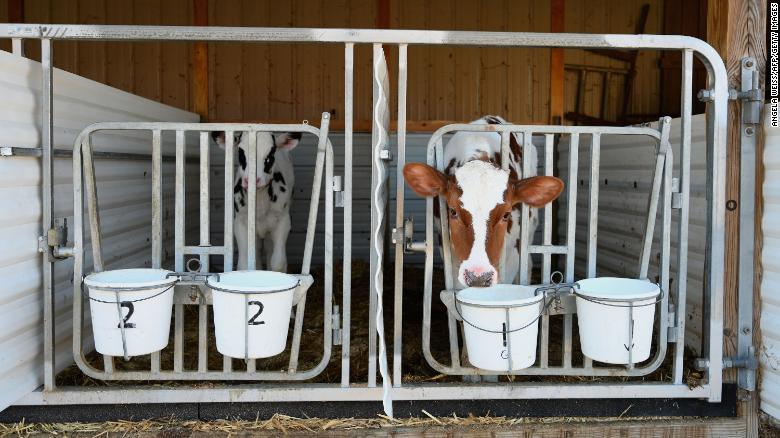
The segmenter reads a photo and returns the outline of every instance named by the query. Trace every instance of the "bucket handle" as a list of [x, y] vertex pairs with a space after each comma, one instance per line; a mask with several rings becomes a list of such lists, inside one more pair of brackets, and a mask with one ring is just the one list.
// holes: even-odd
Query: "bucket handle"
[[[655, 283], [659, 289], [659, 293], [655, 301], [650, 303], [638, 304], [634, 304], [634, 301], [643, 301], [650, 298], [630, 299], [616, 299], [592, 298], [575, 292], [576, 297], [596, 304], [610, 307], [625, 308], [630, 308], [651, 306], [660, 303], [665, 297], [665, 293], [659, 284]], [[609, 301], [618, 302], [628, 302], [628, 305], [610, 304]], [[579, 290], [579, 285], [575, 282], [572, 286], [573, 289]]]
[[[461, 313], [459, 305], [456, 300], [455, 306], [454, 306], [458, 315], [463, 321], [463, 322], [476, 329], [484, 332], [496, 334], [508, 334], [516, 332], [524, 329], [536, 323], [542, 315], [546, 312], [550, 305], [555, 299], [548, 299], [539, 314], [530, 322], [518, 328], [513, 329], [509, 330], [493, 330], [487, 329], [480, 327], [473, 323], [467, 320]], [[508, 306], [503, 308], [508, 309]]]

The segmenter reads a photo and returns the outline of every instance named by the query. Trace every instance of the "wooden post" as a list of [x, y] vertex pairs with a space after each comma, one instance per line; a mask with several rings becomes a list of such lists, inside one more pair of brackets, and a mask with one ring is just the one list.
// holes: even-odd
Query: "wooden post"
[[[208, 121], [209, 99], [209, 80], [208, 51], [208, 44], [204, 42], [196, 42], [193, 47], [193, 59], [192, 66], [193, 72], [192, 76], [193, 80], [192, 87], [192, 111], [200, 115], [202, 121]], [[208, 26], [208, 0], [193, 0], [194, 25], [199, 26]]]
[[[552, 124], [559, 124], [563, 122], [564, 108], [564, 49], [558, 48], [550, 49], [550, 66], [551, 70], [550, 89], [550, 109], [549, 122]], [[550, 12], [551, 22], [550, 31], [554, 33], [560, 33], [564, 31], [565, 4], [565, 0], [551, 0], [550, 7]]]
[[[709, 0], [707, 16], [707, 41], [717, 50], [724, 60], [728, 72], [730, 88], [740, 89], [741, 79], [741, 58], [752, 55], [757, 61], [757, 70], [763, 75], [766, 62], [765, 27], [767, 0]], [[734, 356], [736, 352], [738, 294], [739, 208], [726, 212], [725, 270], [724, 345], [723, 356]], [[756, 148], [756, 170], [755, 246], [754, 321], [754, 344], [760, 342], [759, 320], [760, 310], [760, 251], [762, 239], [761, 216], [763, 209], [762, 195], [763, 169], [762, 163], [764, 143], [763, 129], [759, 127]], [[740, 161], [740, 133], [741, 129], [739, 103], [729, 101], [726, 190], [726, 200], [739, 201]], [[750, 429], [746, 436], [758, 436], [756, 419], [758, 402], [749, 400], [740, 402], [740, 414], [745, 418]], [[724, 371], [724, 381], [734, 381], [737, 373], [733, 369]], [[742, 397], [758, 397], [757, 391]], [[760, 84], [765, 83], [761, 77]]]

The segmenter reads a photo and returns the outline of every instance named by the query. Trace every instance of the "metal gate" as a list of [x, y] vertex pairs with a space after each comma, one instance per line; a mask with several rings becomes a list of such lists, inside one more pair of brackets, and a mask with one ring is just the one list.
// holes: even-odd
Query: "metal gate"
[[[671, 178], [671, 155], [657, 168], [655, 181], [664, 188], [657, 192], [663, 204], [664, 256], [668, 263], [669, 212], [673, 205], [679, 208], [682, 236], [688, 225], [692, 72], [694, 54], [702, 61], [708, 73], [707, 180], [708, 213], [706, 278], [707, 320], [706, 383], [691, 390], [682, 380], [685, 281], [680, 281], [671, 297], [677, 300], [672, 319], [665, 302], [660, 306], [659, 358], [669, 342], [674, 342], [674, 377], [670, 382], [612, 381], [594, 384], [514, 382], [486, 382], [478, 386], [459, 383], [405, 383], [401, 381], [401, 282], [396, 280], [394, 303], [393, 393], [395, 399], [601, 398], [706, 398], [714, 402], [721, 400], [722, 352], [726, 129], [728, 89], [725, 67], [717, 53], [706, 43], [691, 37], [648, 35], [553, 34], [498, 32], [202, 27], [37, 25], [33, 24], [0, 24], [0, 38], [41, 40], [44, 89], [41, 99], [43, 126], [43, 207], [44, 263], [44, 388], [21, 401], [26, 404], [193, 402], [379, 400], [382, 395], [374, 380], [382, 349], [377, 352], [377, 336], [369, 336], [369, 381], [352, 383], [349, 378], [350, 323], [370, 324], [366, 321], [352, 321], [350, 309], [353, 127], [353, 78], [355, 44], [374, 44], [375, 75], [384, 64], [383, 46], [398, 46], [398, 165], [403, 165], [406, 140], [407, 49], [409, 45], [453, 45], [472, 46], [673, 50], [682, 53], [682, 125], [679, 188]], [[52, 40], [189, 41], [323, 43], [343, 44], [345, 51], [345, 116], [343, 302], [340, 384], [283, 383], [219, 384], [204, 388], [187, 387], [117, 386], [94, 388], [57, 388], [54, 383], [53, 294], [52, 272], [57, 257], [70, 255], [58, 237], [52, 214]], [[381, 279], [387, 210], [380, 201], [386, 196], [386, 166], [391, 154], [375, 123], [373, 192], [380, 196], [372, 202], [380, 213], [372, 223], [372, 302], [381, 304]], [[592, 138], [591, 154], [598, 154], [598, 136], [616, 133], [651, 136], [664, 148], [664, 132], [643, 128], [575, 128], [507, 125], [501, 128], [505, 145], [509, 135], [522, 134], [524, 147], [529, 147], [533, 134], [544, 136], [546, 149], [553, 134], [571, 135], [571, 163], [576, 163], [577, 139], [585, 135]], [[248, 367], [246, 374], [224, 369], [220, 371], [174, 372], [163, 378], [230, 380], [292, 380], [317, 374], [319, 368], [298, 373], [292, 360], [286, 375], [259, 373]], [[564, 367], [539, 366], [525, 371], [529, 374], [604, 375], [640, 375], [657, 366], [658, 358], [645, 368], [600, 368], [587, 363], [581, 368], [571, 368], [564, 355]], [[216, 129], [256, 132], [265, 129], [304, 130], [299, 126], [216, 125], [136, 126], [153, 132]], [[527, 246], [522, 250], [526, 261], [529, 254], [564, 254], [571, 259], [572, 244], [554, 245], [547, 237], [541, 246]], [[475, 129], [467, 125], [447, 126], [434, 135], [428, 149], [430, 164], [441, 160], [441, 138], [447, 131]], [[461, 367], [457, 361], [457, 348], [453, 348], [450, 367], [428, 360], [434, 368], [449, 374], [481, 374], [478, 370]], [[426, 227], [426, 280], [430, 279], [433, 231], [430, 216]], [[213, 250], [228, 255], [225, 247], [201, 251], [177, 245], [177, 257], [187, 254], [205, 255]], [[408, 236], [396, 234], [396, 261], [402, 260]], [[330, 354], [330, 318], [325, 318], [324, 358]], [[157, 379], [153, 358], [151, 371], [142, 375], [124, 375], [122, 379]], [[680, 240], [679, 270], [684, 277], [686, 239]], [[403, 199], [399, 199], [395, 228], [403, 230]], [[326, 174], [326, 200], [332, 195], [332, 174]], [[73, 295], [79, 297], [81, 266], [79, 262]], [[432, 292], [428, 282], [424, 304], [429, 312]], [[303, 300], [296, 311], [296, 331], [303, 316]], [[567, 323], [565, 349], [570, 352], [571, 323]], [[109, 369], [88, 371], [102, 378], [110, 378]], [[372, 314], [372, 330], [381, 324], [381, 313]], [[327, 153], [326, 126], [322, 127], [320, 143]], [[381, 83], [375, 82], [375, 106], [386, 94], [376, 92]], [[332, 171], [332, 159], [324, 157], [325, 173]], [[209, 299], [196, 298], [193, 304], [206, 305]], [[81, 354], [80, 344], [74, 339], [74, 352]], [[94, 190], [94, 181], [87, 180], [87, 191]], [[74, 176], [81, 178], [81, 170], [74, 168]], [[591, 189], [591, 202], [599, 195]], [[77, 212], [83, 207], [77, 195]], [[549, 157], [544, 167], [551, 171]], [[326, 300], [325, 315], [331, 315]], [[452, 334], [455, 319], [450, 316]], [[88, 152], [79, 158], [89, 160]]]

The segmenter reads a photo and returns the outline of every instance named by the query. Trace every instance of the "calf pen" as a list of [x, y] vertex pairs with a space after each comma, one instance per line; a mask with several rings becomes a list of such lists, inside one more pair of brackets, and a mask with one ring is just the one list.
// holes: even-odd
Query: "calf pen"
[[[382, 389], [377, 388], [377, 372], [394, 400], [623, 398], [697, 398], [720, 402], [722, 391], [723, 294], [727, 79], [723, 62], [712, 48], [698, 39], [678, 36], [567, 34], [330, 29], [231, 28], [123, 26], [0, 25], [0, 37], [42, 41], [43, 184], [44, 285], [44, 387], [23, 399], [22, 404], [52, 404], [331, 401], [373, 401], [383, 399]], [[571, 294], [560, 295], [562, 305], [553, 313], [542, 314], [538, 365], [510, 374], [542, 376], [613, 376], [626, 378], [587, 384], [576, 382], [492, 381], [476, 385], [460, 382], [405, 382], [402, 378], [403, 320], [403, 262], [408, 252], [425, 252], [422, 343], [425, 359], [436, 371], [450, 375], [493, 374], [460, 364], [457, 314], [447, 313], [449, 365], [432, 356], [430, 329], [433, 298], [434, 247], [433, 200], [428, 199], [424, 242], [415, 240], [412, 222], [405, 220], [404, 182], [399, 173], [407, 157], [406, 109], [408, 45], [439, 45], [673, 50], [682, 53], [681, 127], [677, 177], [673, 176], [674, 157], [669, 144], [670, 120], [662, 119], [659, 127], [586, 127], [502, 125], [479, 128], [469, 125], [448, 125], [431, 135], [426, 152], [427, 163], [442, 169], [442, 145], [445, 134], [465, 130], [491, 129], [501, 134], [503, 150], [508, 150], [510, 135], [519, 135], [523, 149], [541, 144], [544, 174], [554, 174], [554, 143], [567, 152], [565, 242], [553, 242], [553, 207], [545, 207], [541, 244], [522, 244], [520, 265], [525, 266], [534, 255], [541, 255], [541, 282], [548, 282], [557, 256], [566, 260], [559, 265], [568, 283], [574, 280], [578, 153], [584, 138], [590, 139], [591, 181], [599, 180], [600, 139], [612, 135], [651, 137], [656, 149], [653, 179], [638, 275], [646, 278], [656, 219], [656, 205], [660, 205], [660, 283], [664, 294], [657, 306], [655, 326], [655, 356], [647, 363], [608, 368], [583, 357], [581, 365], [572, 363], [575, 355], [574, 310]], [[328, 139], [328, 116], [324, 115], [319, 128], [303, 125], [182, 124], [98, 124], [84, 130], [73, 146], [74, 181], [85, 179], [88, 221], [83, 221], [83, 186], [74, 183], [75, 239], [73, 248], [66, 247], [54, 222], [52, 193], [53, 121], [52, 40], [177, 41], [327, 43], [344, 45], [344, 177], [334, 175], [333, 151]], [[230, 270], [232, 209], [225, 207], [223, 246], [210, 243], [208, 206], [200, 211], [200, 244], [184, 246], [184, 192], [185, 132], [197, 131], [201, 150], [206, 147], [208, 130], [256, 132], [282, 129], [309, 133], [318, 137], [317, 161], [301, 277], [308, 278], [321, 189], [324, 175], [325, 247], [323, 289], [323, 359], [316, 368], [300, 372], [296, 363], [307, 294], [301, 293], [296, 306], [292, 348], [289, 363], [283, 371], [257, 370], [253, 361], [247, 361], [246, 370], [235, 371], [227, 357], [221, 370], [208, 368], [206, 336], [209, 299], [203, 276], [210, 274], [209, 255], [221, 254], [226, 272]], [[81, 330], [84, 313], [81, 279], [90, 269], [85, 265], [84, 224], [90, 222], [93, 271], [101, 271], [100, 230], [89, 133], [101, 129], [152, 131], [153, 182], [152, 255], [155, 266], [161, 266], [160, 139], [163, 132], [176, 132], [176, 221], [175, 272], [182, 278], [175, 290], [173, 370], [161, 370], [159, 353], [151, 354], [149, 370], [129, 372], [114, 369], [113, 358], [106, 357], [101, 370], [86, 362]], [[684, 381], [683, 360], [685, 337], [687, 258], [691, 164], [692, 71], [694, 54], [703, 62], [708, 74], [706, 137], [706, 231], [704, 352], [700, 362], [705, 373], [703, 384], [691, 389]], [[353, 66], [355, 44], [374, 45], [374, 115], [371, 156], [370, 304], [368, 321], [356, 321], [352, 314], [353, 206]], [[79, 368], [92, 378], [125, 381], [120, 385], [92, 388], [77, 388], [55, 385], [53, 286], [52, 273], [58, 258], [75, 256], [73, 354]], [[395, 221], [390, 233], [388, 164], [394, 158], [389, 135], [388, 73], [382, 48], [398, 47], [397, 167]], [[343, 264], [341, 318], [332, 303], [333, 273], [333, 212], [343, 207]], [[367, 381], [351, 381], [350, 333], [355, 324], [369, 325]], [[382, 301], [388, 249], [393, 247], [395, 260], [391, 361], [386, 360]], [[183, 369], [183, 306], [198, 305], [198, 369]], [[598, 184], [589, 184], [586, 277], [595, 275], [597, 263]], [[336, 341], [341, 341], [340, 383], [277, 382], [310, 379], [324, 369]], [[562, 314], [563, 322], [561, 365], [553, 365], [548, 350], [550, 340], [549, 319]], [[164, 387], [130, 382], [155, 380], [276, 381], [265, 383]], [[672, 360], [672, 376], [665, 381], [649, 382], [634, 378], [655, 371], [664, 360]], [[444, 250], [445, 289], [441, 300], [451, 303], [454, 287], [449, 281], [450, 257]], [[225, 165], [224, 194], [227, 206], [232, 198], [232, 166]], [[677, 211], [677, 256], [671, 257], [672, 211]], [[200, 175], [209, 175], [207, 153], [199, 160]], [[208, 176], [201, 178], [200, 202], [208, 195]], [[675, 257], [676, 289], [670, 290], [669, 273]], [[200, 261], [188, 274], [185, 259], [191, 255]], [[226, 163], [232, 163], [232, 147], [226, 147]], [[520, 284], [533, 281], [521, 270]]]

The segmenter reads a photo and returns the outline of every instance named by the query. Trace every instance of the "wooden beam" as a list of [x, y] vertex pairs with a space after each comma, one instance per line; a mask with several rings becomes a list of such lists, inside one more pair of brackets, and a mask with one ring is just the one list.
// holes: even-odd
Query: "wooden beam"
[[[564, 50], [559, 48], [550, 49], [550, 66], [551, 70], [550, 89], [550, 108], [549, 123], [554, 124], [559, 124], [563, 122], [564, 112], [564, 75], [565, 71], [564, 60]], [[550, 5], [550, 14], [551, 20], [550, 27], [550, 31], [554, 33], [562, 33], [564, 30], [565, 6], [565, 0], [551, 0]]]
[[[208, 56], [208, 44], [203, 42], [198, 42], [193, 45], [192, 76], [192, 111], [200, 115], [202, 121], [208, 120], [209, 100], [209, 79]], [[208, 26], [208, 0], [193, 0], [193, 24], [197, 26]]]
[[8, 19], [9, 23], [24, 23], [24, 0], [8, 0], [7, 9], [8, 15]]
[[[741, 59], [745, 56], [756, 57], [758, 71], [763, 75], [766, 62], [765, 27], [767, 0], [709, 0], [707, 11], [707, 40], [719, 53], [724, 60], [728, 74], [730, 87], [739, 89], [741, 85]], [[738, 313], [739, 212], [739, 208], [726, 212], [725, 267], [724, 282], [725, 286], [724, 309], [724, 356], [734, 356], [736, 351]], [[762, 159], [764, 146], [763, 129], [758, 129], [756, 149], [755, 245], [754, 298], [754, 325], [753, 329], [754, 343], [760, 345], [760, 280], [761, 276], [760, 253], [762, 241], [761, 216], [763, 209], [762, 193], [763, 175]], [[741, 130], [739, 104], [729, 101], [726, 188], [726, 199], [738, 201], [740, 188], [740, 134]], [[741, 414], [750, 426], [746, 436], [758, 436], [753, 416], [757, 415], [757, 403], [741, 401], [740, 406]], [[734, 381], [737, 373], [733, 370], [725, 370], [724, 381]], [[749, 396], [757, 397], [755, 392]], [[760, 83], [765, 83], [761, 77]]]
[[377, 29], [386, 29], [390, 28], [390, 15], [391, 11], [390, 4], [390, 0], [377, 0], [376, 25]]

